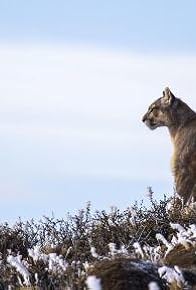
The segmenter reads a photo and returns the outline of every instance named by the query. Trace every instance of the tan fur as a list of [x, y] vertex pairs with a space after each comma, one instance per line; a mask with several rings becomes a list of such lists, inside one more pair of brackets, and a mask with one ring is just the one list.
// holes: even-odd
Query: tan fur
[[174, 175], [175, 182], [176, 188], [177, 193], [182, 197], [185, 203], [190, 203], [191, 199], [196, 200], [196, 113], [186, 104], [181, 100], [173, 95], [169, 88], [166, 88], [163, 93], [163, 96], [151, 104], [147, 112], [143, 118], [143, 122], [151, 129], [156, 129], [157, 127], [164, 126], [168, 127], [171, 137], [172, 142], [174, 146], [174, 151], [172, 159], [172, 171]]

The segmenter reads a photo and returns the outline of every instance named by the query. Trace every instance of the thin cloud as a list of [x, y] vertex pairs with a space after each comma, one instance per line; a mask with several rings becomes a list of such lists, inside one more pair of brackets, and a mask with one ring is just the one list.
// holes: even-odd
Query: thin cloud
[[[0, 79], [0, 137], [2, 141], [0, 145], [1, 158], [0, 171], [5, 172], [8, 181], [20, 180], [20, 183], [10, 189], [13, 199], [20, 196], [20, 192], [30, 192], [37, 195], [35, 188], [31, 184], [36, 184], [38, 176], [44, 176], [41, 187], [45, 193], [48, 187], [44, 180], [50, 180], [52, 189], [60, 180], [51, 178], [58, 175], [61, 180], [71, 178], [77, 182], [78, 178], [109, 178], [133, 181], [156, 180], [161, 180], [167, 184], [172, 183], [169, 165], [169, 160], [172, 150], [167, 131], [163, 129], [151, 132], [141, 123], [141, 118], [151, 101], [160, 96], [163, 88], [168, 85], [194, 108], [196, 104], [194, 97], [194, 80], [196, 73], [196, 56], [167, 56], [161, 55], [153, 56], [119, 51], [102, 50], [91, 47], [63, 46], [13, 46], [0, 46]], [[81, 187], [81, 193], [86, 202], [85, 189]], [[3, 195], [4, 190], [0, 188], [0, 194]], [[2, 155], [6, 153], [6, 158]]]

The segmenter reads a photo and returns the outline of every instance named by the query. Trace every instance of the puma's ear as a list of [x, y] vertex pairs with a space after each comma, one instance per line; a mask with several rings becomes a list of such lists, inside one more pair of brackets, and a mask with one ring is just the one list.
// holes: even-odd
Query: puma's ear
[[170, 106], [173, 102], [175, 98], [175, 97], [172, 93], [168, 87], [167, 86], [163, 92], [163, 103], [166, 105]]

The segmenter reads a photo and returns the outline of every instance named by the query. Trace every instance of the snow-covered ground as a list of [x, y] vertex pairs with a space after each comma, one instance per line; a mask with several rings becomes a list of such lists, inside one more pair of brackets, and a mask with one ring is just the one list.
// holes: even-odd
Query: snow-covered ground
[[[75, 279], [84, 278], [86, 287], [90, 290], [103, 290], [101, 278], [94, 275], [88, 274], [90, 269], [92, 270], [95, 262], [109, 261], [121, 258], [128, 260], [130, 259], [130, 265], [145, 271], [146, 275], [151, 272], [149, 266], [157, 268], [157, 277], [159, 276], [161, 280], [168, 285], [177, 285], [177, 287], [183, 287], [188, 284], [183, 275], [183, 271], [177, 266], [168, 266], [164, 265], [164, 262], [170, 254], [177, 247], [182, 246], [189, 254], [192, 249], [196, 249], [196, 225], [192, 224], [187, 227], [178, 224], [170, 223], [170, 227], [176, 231], [168, 241], [162, 234], [156, 234], [157, 242], [157, 246], [141, 245], [138, 241], [130, 245], [133, 249], [131, 254], [123, 244], [120, 248], [114, 243], [110, 243], [107, 245], [108, 249], [107, 255], [102, 256], [97, 253], [95, 247], [91, 246], [89, 249], [93, 259], [90, 263], [87, 259], [84, 264], [78, 260], [73, 260], [71, 264], [66, 257], [66, 255], [59, 255], [55, 252], [46, 253], [38, 246], [28, 249], [28, 255], [25, 259], [20, 253], [16, 254], [10, 253], [7, 257], [7, 265], [16, 275], [19, 282], [20, 286], [31, 286], [39, 285], [39, 279], [42, 279], [39, 273], [35, 271], [35, 268], [39, 269], [39, 265], [42, 264], [42, 269], [51, 275], [65, 277], [67, 276], [70, 269], [75, 270]], [[155, 280], [149, 283], [149, 290], [156, 290], [161, 289]], [[134, 262], [136, 258], [138, 262]], [[52, 244], [50, 249], [52, 251]], [[3, 266], [1, 262], [0, 267]], [[67, 287], [69, 287], [68, 282], [67, 283]]]

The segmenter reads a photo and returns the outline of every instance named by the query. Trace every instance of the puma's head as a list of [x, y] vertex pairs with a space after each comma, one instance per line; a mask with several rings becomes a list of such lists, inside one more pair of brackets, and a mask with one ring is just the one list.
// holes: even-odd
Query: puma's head
[[156, 127], [166, 126], [168, 127], [172, 125], [173, 119], [174, 111], [176, 107], [176, 102], [177, 104], [178, 100], [172, 93], [168, 87], [163, 91], [163, 95], [162, 97], [158, 99], [149, 106], [147, 113], [143, 116], [142, 121], [152, 130], [158, 128]]

